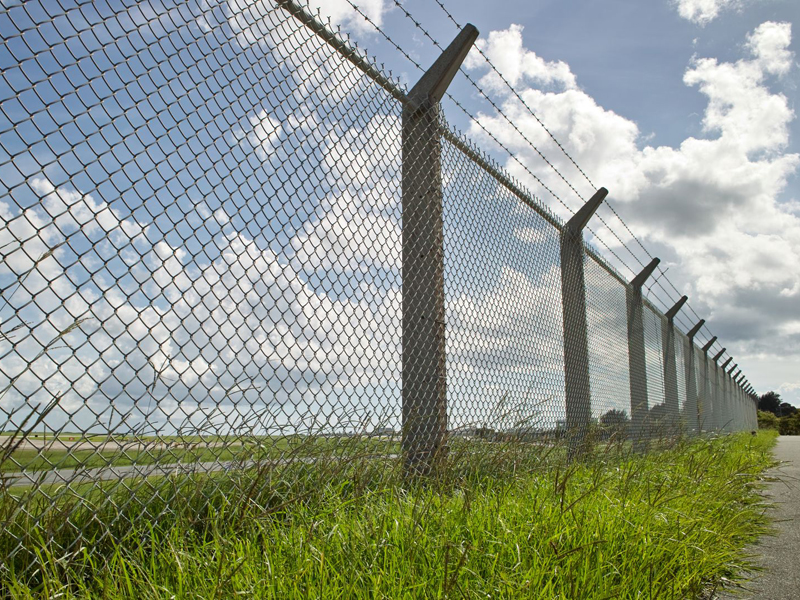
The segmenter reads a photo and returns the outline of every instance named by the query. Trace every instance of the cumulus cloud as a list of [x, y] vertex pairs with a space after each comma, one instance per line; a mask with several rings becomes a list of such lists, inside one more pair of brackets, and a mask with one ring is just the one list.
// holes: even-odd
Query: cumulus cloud
[[740, 8], [743, 4], [743, 0], [673, 0], [678, 12], [681, 17], [700, 25], [704, 25], [712, 21], [724, 10]]
[[[140, 422], [173, 429], [198, 422], [197, 414], [213, 413], [219, 422], [205, 424], [216, 429], [233, 425], [223, 417], [257, 411], [264, 420], [260, 427], [274, 431], [307, 413], [333, 414], [342, 393], [356, 410], [365, 390], [384, 386], [382, 410], [391, 410], [387, 398], [396, 393], [399, 366], [399, 291], [392, 284], [398, 276], [388, 276], [389, 287], [381, 290], [375, 277], [359, 276], [358, 293], [342, 297], [333, 292], [339, 277], [348, 278], [346, 264], [327, 263], [321, 266], [326, 281], [314, 285], [294, 267], [294, 252], [321, 252], [328, 238], [338, 246], [334, 258], [360, 251], [377, 229], [397, 238], [397, 223], [384, 218], [377, 221], [350, 196], [332, 204], [329, 215], [299, 231], [281, 254], [259, 246], [253, 239], [229, 226], [230, 218], [200, 202], [188, 210], [185, 219], [200, 218], [211, 239], [199, 257], [188, 252], [194, 236], [175, 246], [162, 238], [152, 242], [152, 229], [120, 214], [103, 201], [66, 186], [57, 187], [44, 177], [33, 177], [28, 184], [42, 201], [23, 211], [6, 201], [0, 201], [0, 246], [5, 250], [0, 275], [15, 274], [22, 284], [3, 291], [4, 325], [1, 336], [0, 407], [8, 414], [57, 398], [62, 417], [87, 427], [114, 411], [130, 424]], [[100, 244], [112, 242], [120, 264], [106, 270], [108, 264], [91, 259], [90, 242], [96, 235]], [[387, 238], [383, 269], [396, 270], [396, 261], [388, 255], [397, 242]], [[372, 259], [362, 252], [357, 266], [368, 269]], [[74, 251], [85, 268], [74, 272]], [[218, 407], [226, 401], [228, 413]]]
[[[782, 79], [793, 67], [790, 23], [764, 22], [749, 35], [743, 48], [748, 55], [735, 62], [722, 62], [714, 58], [696, 58], [687, 66], [683, 83], [698, 90], [708, 101], [702, 118], [703, 136], [688, 137], [676, 147], [648, 145], [634, 122], [602, 106], [570, 81], [562, 81], [556, 89], [541, 89], [520, 77], [516, 87], [526, 102], [598, 184], [611, 189], [611, 198], [630, 225], [672, 268], [670, 275], [714, 327], [735, 353], [773, 352], [777, 346], [800, 356], [799, 334], [780, 330], [780, 324], [798, 319], [797, 296], [800, 290], [800, 222], [795, 203], [778, 201], [800, 162], [800, 155], [786, 152], [794, 112], [787, 97], [779, 91]], [[587, 196], [593, 191], [520, 102], [509, 93], [498, 87], [504, 113], [554, 162], [555, 166]], [[530, 147], [503, 118], [490, 112], [479, 116], [481, 123], [508, 147], [574, 209], [581, 203], [554, 172], [546, 168]], [[631, 237], [614, 215], [601, 208], [607, 226], [595, 231], [617, 253]], [[506, 166], [565, 219], [571, 214], [553, 199], [512, 160]], [[488, 53], [493, 62], [502, 58], [507, 64], [520, 65], [529, 51], [518, 45], [515, 55], [502, 56], [488, 44]], [[470, 134], [488, 144], [493, 143], [476, 124]], [[512, 27], [494, 37], [517, 36], [518, 28]], [[613, 255], [607, 256], [613, 265], [624, 268]], [[469, 65], [477, 71], [484, 68], [476, 60]], [[563, 69], [552, 67], [553, 80]]]
[[[346, 26], [359, 30], [371, 30], [372, 26], [367, 23], [364, 18], [355, 11], [352, 4], [346, 0], [310, 0], [309, 7], [313, 10], [319, 10], [323, 16], [330, 19], [332, 24]], [[378, 26], [383, 25], [383, 18], [388, 6], [387, 0], [361, 0], [355, 5]]]
[[792, 35], [790, 23], [764, 22], [752, 34], [748, 36], [747, 45], [765, 71], [773, 74], [784, 75], [792, 68], [794, 55], [789, 49]]
[[[562, 61], [546, 61], [534, 52], [524, 48], [522, 36], [523, 26], [512, 23], [508, 30], [492, 31], [487, 38], [480, 38], [475, 45], [486, 55], [491, 57], [492, 61], [506, 80], [514, 87], [522, 81], [528, 84], [555, 85], [573, 89], [576, 85], [576, 80], [568, 65]], [[492, 71], [483, 76], [482, 84], [491, 88], [501, 88], [505, 85], [497, 74]], [[469, 52], [466, 62], [467, 68], [475, 68], [485, 64], [484, 58], [474, 49]]]

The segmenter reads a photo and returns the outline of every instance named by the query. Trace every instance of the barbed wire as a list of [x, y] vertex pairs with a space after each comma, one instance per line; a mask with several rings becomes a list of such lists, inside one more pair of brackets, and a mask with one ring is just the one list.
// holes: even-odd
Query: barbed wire
[[[510, 83], [481, 48], [476, 45], [475, 48], [491, 69], [534, 118], [577, 170], [595, 190], [596, 186], [573, 157], [569, 154], [564, 146], [546, 126], [525, 101], [521, 95]], [[470, 82], [514, 128], [561, 178], [567, 181], [564, 177], [551, 163], [510, 120], [477, 84], [473, 80], [462, 68], [462, 72]], [[642, 250], [651, 261], [653, 256], [631, 229], [607, 198], [604, 204], [618, 220], [625, 230]], [[657, 270], [661, 274], [656, 283], [667, 295], [671, 294], [660, 282], [662, 278], [680, 298], [683, 294], [666, 275], [664, 270], [659, 266]], [[422, 26], [398, 0], [392, 0], [420, 30], [440, 49], [442, 48]], [[645, 264], [627, 246], [600, 215], [596, 215], [608, 230], [628, 251], [641, 266]], [[442, 0], [434, 0], [447, 17], [459, 30], [462, 26], [445, 6]], [[687, 303], [685, 307], [699, 320], [699, 316], [693, 308]], [[582, 201], [583, 198], [568, 181], [569, 186], [578, 196]], [[597, 239], [602, 239], [590, 227], [589, 229]], [[635, 274], [635, 270], [623, 261], [623, 264]], [[607, 248], [608, 244], [602, 243]]]
[[[568, 186], [582, 202], [586, 201], [584, 197], [574, 186], [536, 146], [530, 140], [465, 70], [461, 67], [460, 71], [478, 92], [504, 119]], [[508, 147], [501, 142], [471, 113], [457, 100], [449, 92], [446, 96], [473, 121], [515, 161], [523, 167], [546, 191], [563, 205], [571, 214], [575, 212], [549, 187], [545, 184], [524, 165]], [[405, 15], [440, 51], [444, 51], [443, 47], [398, 0], [393, 0], [395, 4]], [[499, 72], [480, 48], [474, 46], [492, 68], [519, 99], [559, 146], [563, 148], [535, 114], [503, 76]], [[361, 11], [352, 1], [348, 0], [352, 7], [416, 66], [424, 72], [423, 68], [406, 54], [400, 46], [396, 43]], [[591, 227], [587, 227], [594, 237], [634, 275], [638, 272], [625, 262]], [[627, 246], [611, 227], [598, 214], [598, 217], [612, 235], [631, 255], [641, 266], [645, 265]], [[629, 233], [633, 236], [632, 232], [628, 229]], [[565, 154], [571, 159], [564, 149]]]
[[[583, 196], [573, 185], [544, 154], [516, 125], [466, 71], [462, 68], [460, 70], [472, 86], [478, 91], [480, 95], [490, 103], [493, 107], [535, 151], [545, 162], [569, 187], [580, 199], [585, 201]], [[444, 48], [398, 0], [393, 0], [395, 4], [405, 15], [440, 51], [444, 51]], [[481, 49], [476, 44], [475, 48], [486, 58]], [[531, 111], [531, 114], [541, 123], [536, 115]], [[524, 100], [520, 99], [524, 105]]]
[[[567, 203], [535, 174], [471, 112], [450, 93], [446, 91], [446, 97], [474, 123], [518, 165], [571, 214], [575, 213]], [[585, 199], [575, 187], [555, 166], [528, 138], [462, 66], [459, 70], [484, 99], [504, 118], [525, 141], [568, 186], [583, 203]], [[552, 133], [480, 48], [474, 46], [490, 67], [525, 107], [591, 186], [597, 188], [588, 176]], [[347, 0], [351, 8], [418, 70], [425, 73], [424, 67], [379, 26], [352, 0]], [[666, 302], [656, 294], [652, 298], [659, 299], [665, 313], [675, 302], [671, 292], [662, 284], [662, 280], [666, 281], [679, 299], [683, 294], [666, 275], [666, 269], [659, 265], [656, 272], [660, 274], [647, 288], [649, 292], [654, 292], [653, 288], [657, 286], [668, 297]], [[397, 0], [392, 1], [414, 25], [438, 50], [443, 51], [443, 47], [411, 12]], [[603, 204], [609, 209], [630, 236], [651, 261], [654, 257], [622, 218], [607, 198]], [[633, 275], [638, 274], [639, 269], [632, 267], [591, 227], [586, 228], [601, 245], [610, 254]], [[642, 268], [646, 265], [600, 214], [595, 214], [598, 219], [612, 236]], [[437, 4], [456, 27], [461, 30], [461, 26], [440, 0], [435, 0]], [[680, 313], [675, 318], [688, 331], [695, 323], [685, 321]], [[684, 306], [698, 321], [700, 317], [688, 302]], [[707, 332], [707, 340], [714, 336], [706, 323], [700, 330]]]
[[[529, 112], [540, 125], [552, 140], [575, 167], [579, 173], [583, 176], [593, 189], [597, 189], [597, 187], [554, 135], [539, 118], [513, 86], [509, 83], [505, 77], [496, 67], [480, 47], [475, 46], [476, 49], [495, 73]], [[434, 0], [444, 12], [451, 22], [459, 29], [463, 28], [455, 19], [440, 0]], [[398, 0], [394, 0], [395, 4], [399, 5]]]
[[[501, 141], [479, 119], [448, 91], [445, 96], [475, 124], [524, 171], [571, 214], [575, 212], [564, 200], [511, 151], [509, 147]], [[352, 0], [346, 0], [352, 9], [420, 72], [425, 72], [424, 67], [417, 61]], [[514, 128], [525, 140], [568, 185], [581, 201], [585, 201], [581, 195], [537, 148], [530, 142], [480, 86], [463, 69], [459, 69], [478, 91]], [[665, 278], [679, 298], [682, 294], [664, 274], [660, 266], [657, 270], [662, 276], [647, 288], [652, 292], [655, 285], [667, 295], [667, 302], [654, 293], [653, 298], [659, 300], [664, 312], [669, 309], [674, 301], [671, 297], [671, 292], [664, 287], [660, 280]], [[633, 275], [638, 274], [639, 268], [634, 268], [618, 254], [593, 227], [586, 227], [602, 247]], [[601, 215], [595, 214], [612, 236], [642, 268], [645, 264], [621, 238]], [[402, 6], [398, 4], [408, 19], [441, 51], [443, 48], [412, 14]], [[605, 203], [649, 258], [654, 258], [607, 201]], [[687, 330], [693, 325], [685, 323], [679, 315], [677, 319]], [[686, 306], [698, 320], [700, 318], [687, 302]], [[702, 329], [708, 331], [708, 339], [712, 337], [709, 327], [705, 326]], [[346, 35], [348, 43], [352, 43], [350, 36]]]
[[[515, 162], [571, 214], [576, 213], [561, 197], [546, 184], [504, 144], [473, 114], [458, 100], [447, 91], [446, 96], [456, 106], [491, 139], [508, 154], [511, 159]], [[348, 4], [403, 56], [420, 71], [424, 73], [425, 69], [351, 0], [347, 0]], [[613, 256], [632, 273], [636, 274], [636, 270], [632, 268], [591, 228], [587, 228], [609, 253]], [[606, 225], [612, 234], [626, 250], [630, 251], [621, 239]], [[502, 112], [485, 94], [480, 88], [476, 87], [493, 105], [498, 111]], [[441, 45], [428, 34], [429, 38], [436, 44], [437, 48], [442, 49]], [[571, 186], [570, 186], [582, 201], [583, 197]], [[461, 72], [466, 75], [462, 68]]]

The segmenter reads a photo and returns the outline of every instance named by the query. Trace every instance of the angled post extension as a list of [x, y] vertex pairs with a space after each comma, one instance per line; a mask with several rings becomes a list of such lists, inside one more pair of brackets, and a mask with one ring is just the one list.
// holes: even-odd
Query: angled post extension
[[404, 104], [402, 118], [402, 378], [403, 455], [406, 475], [428, 475], [446, 450], [447, 412], [445, 358], [445, 321], [442, 187], [439, 102], [479, 34], [473, 25], [467, 25], [411, 90]]
[[563, 330], [564, 334], [565, 405], [567, 434], [569, 441], [569, 455], [571, 459], [581, 453], [587, 433], [591, 416], [590, 388], [584, 265], [585, 254], [582, 232], [591, 217], [608, 194], [606, 188], [600, 188], [573, 216], [562, 229], [560, 238]]

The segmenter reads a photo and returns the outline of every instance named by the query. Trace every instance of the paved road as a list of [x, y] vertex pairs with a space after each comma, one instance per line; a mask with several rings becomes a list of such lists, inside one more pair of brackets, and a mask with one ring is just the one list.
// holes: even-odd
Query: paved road
[[[272, 467], [286, 465], [290, 463], [313, 463], [319, 461], [321, 457], [311, 456], [278, 459], [271, 461], [220, 461], [177, 463], [159, 463], [147, 465], [133, 465], [78, 469], [66, 469], [0, 473], [0, 482], [6, 487], [61, 484], [68, 483], [75, 484], [156, 476], [183, 475], [216, 472], [235, 469], [240, 470], [257, 466]], [[396, 454], [377, 454], [373, 455], [358, 455], [361, 458], [395, 460], [400, 456]], [[356, 457], [337, 457], [332, 460], [348, 460]]]
[[61, 469], [53, 470], [0, 473], [0, 479], [6, 487], [38, 485], [47, 485], [69, 483], [74, 484], [89, 483], [95, 481], [102, 481], [196, 473], [207, 473], [251, 466], [250, 460], [243, 465], [240, 461], [225, 461], [221, 462], [182, 463], [116, 466], [86, 469]]
[[781, 436], [778, 441], [774, 454], [779, 461], [788, 461], [770, 474], [780, 479], [769, 484], [766, 494], [777, 504], [772, 514], [777, 532], [776, 536], [765, 537], [750, 550], [760, 555], [759, 561], [765, 571], [755, 576], [756, 580], [746, 586], [748, 592], [735, 596], [724, 595], [720, 598], [746, 598], [762, 600], [800, 600], [800, 436]]
[[238, 441], [203, 441], [202, 445], [197, 442], [189, 442], [124, 439], [98, 440], [94, 441], [69, 438], [50, 439], [34, 438], [29, 438], [14, 445], [15, 451], [28, 450], [35, 450], [40, 453], [44, 450], [53, 451], [75, 451], [86, 450], [98, 452], [104, 451], [115, 452], [122, 450], [129, 452], [142, 451], [152, 451], [170, 449], [178, 450], [183, 449], [234, 447], [241, 447], [242, 443]]

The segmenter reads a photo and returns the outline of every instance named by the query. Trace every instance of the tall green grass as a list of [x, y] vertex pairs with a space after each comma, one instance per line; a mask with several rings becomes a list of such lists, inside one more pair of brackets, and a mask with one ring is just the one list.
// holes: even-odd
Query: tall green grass
[[[29, 524], [28, 559], [10, 564], [3, 586], [11, 597], [118, 598], [677, 598], [705, 597], [719, 585], [735, 586], [751, 563], [743, 547], [768, 528], [759, 491], [761, 473], [770, 466], [774, 432], [682, 441], [639, 455], [608, 445], [585, 461], [570, 463], [551, 448], [525, 449], [535, 460], [502, 462], [473, 451], [458, 458], [440, 478], [401, 487], [396, 474], [369, 462], [339, 466], [327, 473], [317, 465], [294, 465], [293, 484], [259, 486], [259, 493], [231, 497], [217, 480], [218, 495], [195, 506], [190, 498], [175, 506], [155, 524], [120, 528], [109, 537], [100, 526], [93, 530], [89, 513], [72, 517], [77, 528], [61, 538], [48, 537], [47, 525]], [[79, 545], [67, 543], [79, 531], [83, 532]]]

